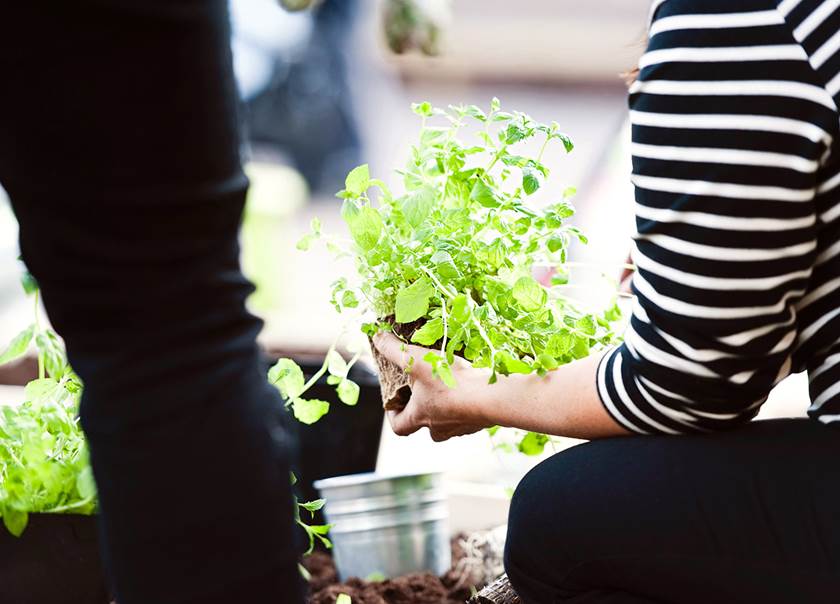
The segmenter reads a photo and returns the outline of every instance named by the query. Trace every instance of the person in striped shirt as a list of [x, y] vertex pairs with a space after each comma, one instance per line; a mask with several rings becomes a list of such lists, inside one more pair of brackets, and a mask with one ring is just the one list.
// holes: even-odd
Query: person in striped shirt
[[[389, 415], [394, 431], [405, 435], [427, 426], [438, 441], [494, 424], [592, 440], [542, 462], [521, 481], [512, 502], [505, 564], [513, 585], [527, 603], [840, 603], [840, 191], [840, 0], [656, 0], [651, 7], [648, 47], [629, 92], [637, 224], [632, 318], [622, 345], [540, 377], [514, 375], [488, 387], [485, 374], [464, 364], [456, 367], [457, 389], [442, 387], [422, 362], [412, 368], [413, 396], [405, 411]], [[793, 372], [808, 372], [811, 402], [808, 419], [751, 422], [774, 386]], [[424, 353], [409, 346], [408, 356], [393, 336], [382, 335], [375, 344], [396, 363]]]

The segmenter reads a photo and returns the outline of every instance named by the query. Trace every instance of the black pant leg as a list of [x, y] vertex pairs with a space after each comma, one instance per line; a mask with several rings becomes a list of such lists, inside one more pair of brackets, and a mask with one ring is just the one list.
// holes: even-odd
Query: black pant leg
[[81, 413], [99, 489], [104, 550], [120, 604], [299, 601], [301, 585], [296, 569], [289, 473], [291, 449], [281, 401], [262, 375], [255, 338], [261, 324], [244, 309], [251, 287], [239, 271], [237, 235], [247, 184], [239, 166], [235, 92], [230, 57], [225, 0], [29, 0], [5, 3], [0, 10], [0, 180], [9, 193], [20, 224], [24, 260], [39, 281], [52, 322], [65, 339], [71, 363], [86, 384]]
[[631, 437], [601, 440], [572, 448], [543, 462], [523, 479], [512, 502], [505, 564], [513, 584], [529, 604], [561, 602], [656, 602], [664, 604], [747, 603], [778, 604], [827, 604], [840, 599], [840, 471], [840, 432], [809, 420], [757, 422], [728, 433], [673, 437]]

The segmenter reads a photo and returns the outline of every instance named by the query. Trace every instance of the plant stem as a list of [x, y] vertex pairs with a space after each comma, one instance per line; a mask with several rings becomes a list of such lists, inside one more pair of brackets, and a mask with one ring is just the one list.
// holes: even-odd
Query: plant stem
[[61, 513], [65, 513], [85, 506], [93, 502], [95, 498], [94, 497], [90, 497], [72, 504], [65, 505], [56, 507], [45, 511], [43, 513], [57, 514]]
[[451, 293], [436, 277], [427, 267], [421, 267], [421, 270], [428, 275], [433, 282], [448, 298], [453, 299], [457, 296]]
[[302, 391], [298, 396], [299, 397], [303, 395], [308, 390], [317, 383], [318, 380], [326, 374], [328, 367], [330, 356], [335, 350], [338, 339], [336, 339], [330, 347], [325, 357], [325, 359], [321, 367], [305, 384]]
[[547, 136], [539, 152], [536, 162], [540, 164], [544, 153], [551, 138], [550, 136]]

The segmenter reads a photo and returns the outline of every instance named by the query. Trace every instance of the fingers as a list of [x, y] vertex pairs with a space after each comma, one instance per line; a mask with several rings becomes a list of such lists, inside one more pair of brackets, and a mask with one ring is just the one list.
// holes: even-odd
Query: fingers
[[401, 411], [387, 411], [387, 417], [394, 433], [399, 436], [408, 436], [418, 431], [422, 426], [415, 422], [410, 412], [406, 408]]

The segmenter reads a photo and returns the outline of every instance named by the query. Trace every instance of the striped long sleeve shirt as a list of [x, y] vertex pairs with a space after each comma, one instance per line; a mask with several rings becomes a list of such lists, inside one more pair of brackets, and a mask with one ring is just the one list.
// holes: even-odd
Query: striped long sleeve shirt
[[605, 408], [619, 424], [636, 433], [680, 433], [726, 429], [752, 419], [776, 383], [793, 372], [808, 371], [811, 398], [810, 417], [824, 423], [840, 422], [840, 86], [840, 0], [656, 0], [652, 7], [648, 49], [641, 59], [639, 77], [630, 90], [633, 166], [636, 201], [634, 307], [623, 344], [607, 353], [598, 370], [598, 390]]

